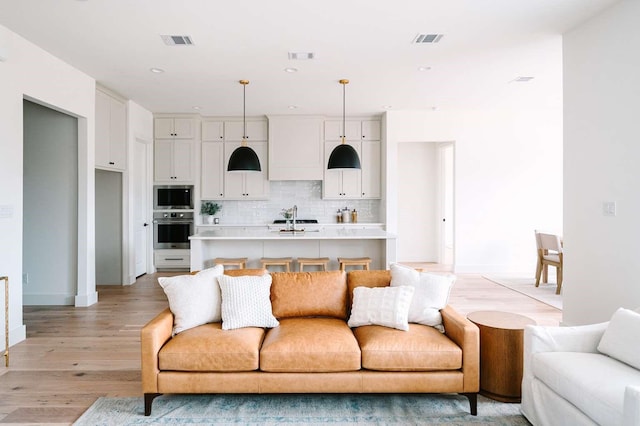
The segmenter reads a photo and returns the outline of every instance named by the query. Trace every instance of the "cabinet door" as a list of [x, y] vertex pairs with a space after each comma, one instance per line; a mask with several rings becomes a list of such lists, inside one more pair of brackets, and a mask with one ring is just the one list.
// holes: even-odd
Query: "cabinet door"
[[[223, 166], [224, 174], [224, 189], [225, 199], [236, 199], [234, 200], [246, 199], [244, 184], [244, 176], [247, 172], [228, 172], [227, 169], [228, 162], [231, 155], [234, 150], [241, 145], [239, 142], [224, 142], [224, 158], [225, 158]], [[225, 126], [225, 133], [227, 128]]]
[[370, 120], [366, 121], [361, 121], [361, 136], [362, 140], [379, 141], [381, 134], [381, 125], [380, 121], [375, 120]]
[[380, 141], [363, 141], [361, 145], [361, 164], [362, 168], [361, 172], [362, 176], [362, 190], [361, 192], [362, 198], [381, 198], [381, 148]]
[[[325, 167], [324, 173], [323, 190], [323, 198], [330, 199], [338, 199], [349, 198], [351, 199], [360, 198], [360, 193], [361, 183], [360, 185], [361, 174], [361, 170], [330, 170]], [[328, 163], [328, 159], [333, 149], [342, 142], [325, 142], [325, 164]], [[360, 143], [350, 143], [354, 148], [360, 157], [362, 157], [360, 151]]]
[[158, 138], [162, 139], [173, 139], [174, 127], [174, 120], [171, 118], [155, 118], [154, 123], [154, 136], [157, 140]]
[[261, 167], [261, 172], [249, 172], [245, 173], [245, 181], [244, 188], [245, 198], [252, 199], [262, 199], [267, 198], [269, 191], [269, 184], [267, 170], [267, 142], [252, 142], [247, 145], [253, 149], [254, 149], [259, 159]]
[[[267, 123], [264, 119], [258, 121], [254, 120], [246, 122], [246, 131], [247, 141], [266, 141], [268, 137], [267, 130]], [[225, 141], [241, 141], [244, 133], [244, 123], [241, 121], [226, 121], [224, 124], [224, 129]]]
[[220, 121], [202, 121], [202, 141], [220, 141], [220, 142], [224, 140], [224, 122]]
[[109, 167], [110, 155], [110, 97], [98, 91], [96, 93], [95, 142], [95, 162], [96, 166]]
[[154, 146], [154, 180], [160, 182], [169, 182], [173, 181], [173, 169], [172, 165], [173, 155], [173, 140], [156, 140]]
[[220, 142], [202, 142], [201, 169], [201, 198], [205, 200], [220, 199], [224, 197], [224, 144]]
[[173, 128], [174, 137], [177, 139], [194, 139], [196, 133], [195, 124], [195, 120], [187, 118], [176, 118], [172, 120], [174, 121]]
[[[325, 140], [330, 141], [341, 141], [343, 132], [342, 120], [329, 120], [325, 122]], [[345, 135], [347, 140], [358, 141], [361, 139], [361, 128], [360, 121], [345, 121]]]
[[174, 140], [173, 159], [173, 171], [174, 181], [179, 182], [190, 182], [194, 180], [193, 164], [195, 156], [194, 149], [195, 143], [192, 141]]
[[126, 105], [123, 103], [115, 99], [110, 99], [110, 158], [109, 165], [118, 169], [125, 170], [126, 168], [126, 148], [127, 144], [126, 123]]

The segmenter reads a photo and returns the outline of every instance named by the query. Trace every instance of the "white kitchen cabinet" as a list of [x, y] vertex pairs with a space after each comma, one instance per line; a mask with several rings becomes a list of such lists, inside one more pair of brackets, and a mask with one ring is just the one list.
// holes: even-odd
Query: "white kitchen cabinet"
[[365, 120], [361, 122], [361, 139], [364, 141], [381, 141], [381, 122], [378, 120]]
[[[264, 141], [268, 141], [267, 120], [246, 120], [246, 134], [248, 142]], [[242, 141], [244, 130], [244, 125], [242, 121], [224, 121], [224, 138], [225, 142], [229, 141], [234, 142], [238, 142]]]
[[376, 199], [381, 197], [381, 145], [379, 140], [363, 140], [361, 143], [361, 197], [367, 199]]
[[196, 135], [196, 120], [189, 118], [179, 118], [155, 118], [154, 123], [154, 137], [157, 139], [194, 139]]
[[203, 141], [201, 149], [201, 199], [208, 200], [220, 199], [224, 198], [224, 178], [225, 170], [224, 143], [218, 142]]
[[156, 139], [154, 147], [154, 178], [156, 182], [185, 183], [193, 183], [194, 176], [195, 142], [191, 140]]
[[[343, 125], [342, 120], [327, 120], [324, 124], [324, 129], [325, 133], [324, 137], [325, 141], [341, 141], [343, 133]], [[347, 141], [359, 141], [361, 138], [361, 121], [346, 120], [345, 125], [345, 135]]]
[[96, 167], [111, 169], [126, 170], [126, 148], [127, 144], [126, 123], [126, 107], [125, 103], [97, 89], [96, 94], [95, 143], [95, 163]]
[[190, 250], [186, 249], [168, 249], [164, 250], [154, 250], [154, 266], [158, 269], [188, 269], [190, 266]]
[[311, 116], [269, 116], [269, 142], [268, 147], [269, 153], [268, 157], [269, 163], [269, 180], [322, 180], [324, 167], [323, 117]]
[[[323, 199], [354, 199], [361, 198], [361, 170], [356, 169], [350, 170], [331, 170], [324, 167], [323, 191]], [[328, 163], [329, 156], [335, 147], [342, 142], [333, 141], [325, 141], [325, 164]], [[356, 151], [362, 162], [362, 158], [359, 141], [354, 141], [349, 143]]]
[[224, 139], [224, 121], [219, 121], [203, 120], [201, 126], [201, 141], [217, 141], [222, 142]]
[[248, 142], [247, 146], [251, 147], [256, 153], [259, 159], [261, 166], [261, 172], [230, 172], [226, 171], [226, 166], [233, 151], [242, 144], [238, 142], [224, 142], [224, 198], [230, 200], [267, 199], [269, 194], [269, 182], [267, 178], [268, 174], [267, 155], [267, 142]]

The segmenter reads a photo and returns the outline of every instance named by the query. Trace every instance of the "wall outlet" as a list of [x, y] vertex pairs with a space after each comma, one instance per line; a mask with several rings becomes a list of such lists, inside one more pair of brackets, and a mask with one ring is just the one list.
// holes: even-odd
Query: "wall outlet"
[[602, 203], [603, 215], [606, 216], [616, 216], [616, 202], [604, 202]]

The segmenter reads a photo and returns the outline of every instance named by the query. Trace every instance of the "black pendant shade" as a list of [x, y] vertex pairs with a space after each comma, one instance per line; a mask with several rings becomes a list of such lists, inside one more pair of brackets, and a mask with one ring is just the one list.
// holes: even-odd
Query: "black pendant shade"
[[331, 153], [328, 162], [328, 169], [361, 169], [360, 161], [356, 150], [350, 145], [344, 143], [335, 147]]
[[229, 159], [227, 171], [261, 171], [261, 166], [256, 152], [248, 146], [240, 146], [233, 151]]
[[240, 80], [239, 82], [243, 87], [243, 137], [241, 146], [235, 149], [230, 156], [228, 164], [227, 171], [231, 172], [235, 171], [242, 172], [261, 172], [261, 167], [259, 159], [255, 151], [246, 145], [246, 94], [246, 86], [250, 82], [247, 80]]
[[350, 145], [346, 144], [345, 139], [346, 130], [345, 119], [345, 87], [350, 81], [342, 78], [339, 82], [343, 87], [343, 134], [341, 138], [342, 140], [341, 144], [335, 147], [332, 151], [330, 155], [327, 168], [330, 169], [361, 169], [359, 157], [355, 149]]

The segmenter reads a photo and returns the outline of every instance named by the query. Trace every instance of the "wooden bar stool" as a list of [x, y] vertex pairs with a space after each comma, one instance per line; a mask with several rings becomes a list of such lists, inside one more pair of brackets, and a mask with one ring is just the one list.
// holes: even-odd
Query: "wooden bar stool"
[[320, 258], [298, 258], [297, 260], [299, 267], [299, 271], [302, 273], [304, 266], [321, 266], [323, 271], [327, 271], [328, 265], [330, 259], [327, 257]]
[[367, 257], [360, 258], [338, 258], [339, 265], [341, 271], [345, 271], [347, 266], [362, 266], [364, 270], [368, 270], [371, 262], [371, 258]]
[[245, 257], [241, 258], [216, 258], [213, 260], [214, 264], [220, 264], [224, 266], [237, 266], [239, 270], [240, 269], [244, 269], [246, 268], [246, 264], [248, 259]]
[[286, 272], [291, 272], [291, 264], [293, 260], [291, 257], [285, 257], [283, 258], [261, 258], [262, 269], [267, 269], [268, 266], [283, 266]]

